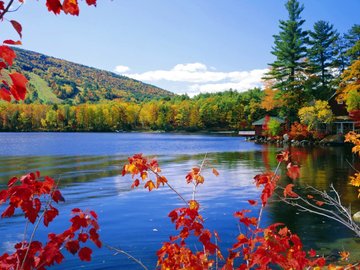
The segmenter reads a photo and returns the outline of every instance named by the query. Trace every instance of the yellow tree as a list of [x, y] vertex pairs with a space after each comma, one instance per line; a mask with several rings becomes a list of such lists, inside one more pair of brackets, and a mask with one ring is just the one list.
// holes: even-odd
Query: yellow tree
[[346, 102], [348, 112], [360, 110], [360, 58], [359, 58], [351, 64], [342, 74], [341, 79], [340, 87], [338, 90], [339, 95], [338, 96], [338, 100]]
[[301, 108], [298, 113], [299, 118], [301, 123], [307, 125], [309, 130], [312, 130], [318, 128], [319, 123], [323, 123], [327, 124], [331, 122], [333, 118], [333, 115], [329, 105], [327, 101], [317, 100], [314, 106], [310, 106]]

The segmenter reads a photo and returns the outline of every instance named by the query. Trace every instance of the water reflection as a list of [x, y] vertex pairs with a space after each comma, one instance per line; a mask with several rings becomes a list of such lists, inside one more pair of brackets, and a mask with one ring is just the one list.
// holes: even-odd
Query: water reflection
[[[96, 155], [92, 156], [0, 156], [0, 190], [11, 176], [24, 174], [30, 171], [40, 170], [42, 174], [59, 179], [66, 203], [60, 206], [61, 213], [67, 213], [74, 207], [94, 209], [99, 213], [102, 237], [105, 242], [113, 246], [122, 248], [139, 258], [151, 268], [155, 268], [156, 261], [155, 253], [163, 241], [167, 241], [169, 235], [174, 233], [173, 226], [166, 216], [173, 208], [183, 204], [175, 194], [165, 188], [150, 193], [144, 189], [131, 190], [130, 186], [132, 181], [130, 176], [120, 177], [121, 169], [127, 158], [125, 155]], [[256, 146], [251, 151], [229, 152], [211, 152], [207, 156], [211, 167], [215, 167], [220, 173], [219, 177], [212, 176], [210, 170], [205, 172], [205, 182], [196, 195], [204, 210], [202, 214], [206, 219], [206, 226], [219, 232], [222, 239], [221, 245], [225, 250], [230, 247], [239, 230], [232, 214], [237, 210], [248, 207], [247, 199], [258, 199], [259, 193], [252, 182], [255, 174], [277, 167], [276, 154], [280, 149], [272, 146]], [[360, 208], [360, 200], [356, 199], [357, 194], [356, 189], [348, 185], [348, 175], [354, 173], [347, 161], [360, 170], [359, 160], [354, 158], [349, 149], [339, 147], [335, 148], [291, 148], [292, 158], [301, 164], [301, 178], [295, 182], [297, 187], [311, 185], [321, 189], [327, 189], [332, 182], [341, 195], [345, 204], [351, 204], [354, 211]], [[263, 220], [266, 224], [281, 222], [288, 224], [292, 231], [301, 235], [307, 247], [314, 247], [326, 253], [332, 250], [335, 242], [345, 247], [347, 240], [353, 236], [349, 231], [337, 224], [316, 216], [301, 213], [296, 209], [275, 201], [267, 207]], [[191, 168], [201, 163], [205, 154], [183, 155], [174, 155], [164, 154], [157, 157], [165, 175], [176, 189], [186, 198], [191, 198], [192, 187], [185, 183], [185, 176]], [[110, 251], [104, 250], [95, 250], [94, 261], [83, 266], [89, 269], [138, 269], [129, 260], [120, 256], [112, 256]], [[23, 218], [1, 220], [0, 224], [3, 240], [0, 253], [10, 247], [8, 243], [16, 239], [23, 230]], [[77, 269], [80, 263], [69, 255], [65, 264], [56, 269]], [[68, 215], [59, 217], [55, 230], [60, 230], [68, 221]], [[285, 174], [285, 168], [282, 168], [282, 184], [290, 183]], [[351, 248], [354, 249], [354, 242], [350, 242]], [[46, 233], [40, 230], [39, 235]]]

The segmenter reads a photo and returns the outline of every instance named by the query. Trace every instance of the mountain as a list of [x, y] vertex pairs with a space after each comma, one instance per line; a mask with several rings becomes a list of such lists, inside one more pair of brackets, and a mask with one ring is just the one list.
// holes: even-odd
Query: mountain
[[97, 69], [48, 56], [36, 52], [14, 48], [17, 56], [15, 61], [14, 68], [25, 75], [29, 80], [28, 88], [29, 92], [27, 96], [26, 102], [57, 103], [62, 103], [79, 104], [87, 102], [91, 102], [95, 103], [107, 100], [120, 99], [127, 101], [140, 101], [148, 99], [168, 97], [174, 96], [174, 94], [158, 87], [107, 71]]

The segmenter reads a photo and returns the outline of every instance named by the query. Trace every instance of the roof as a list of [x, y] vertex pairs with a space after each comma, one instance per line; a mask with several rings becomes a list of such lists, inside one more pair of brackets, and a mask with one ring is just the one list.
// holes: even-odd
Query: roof
[[[264, 117], [252, 123], [252, 125], [256, 126], [259, 125], [263, 125], [265, 122], [266, 117]], [[269, 120], [275, 120], [279, 122], [281, 124], [285, 123], [285, 120], [281, 118], [272, 116], [271, 117], [270, 115]]]

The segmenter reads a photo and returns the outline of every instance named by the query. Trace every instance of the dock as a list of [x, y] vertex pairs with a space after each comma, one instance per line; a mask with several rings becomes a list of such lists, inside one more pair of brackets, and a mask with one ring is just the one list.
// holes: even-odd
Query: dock
[[238, 134], [239, 136], [250, 137], [255, 136], [255, 131], [239, 131]]

